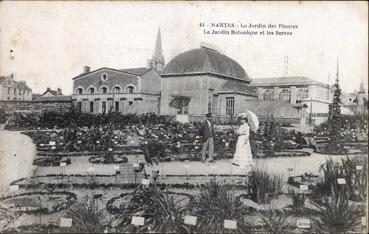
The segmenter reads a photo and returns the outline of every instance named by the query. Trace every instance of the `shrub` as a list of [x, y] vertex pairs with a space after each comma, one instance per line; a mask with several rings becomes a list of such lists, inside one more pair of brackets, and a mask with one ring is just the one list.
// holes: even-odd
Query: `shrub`
[[282, 189], [282, 177], [278, 175], [273, 174], [269, 174], [265, 171], [259, 168], [255, 168], [248, 174], [247, 181], [247, 187], [248, 193], [253, 201], [257, 202], [259, 204], [264, 204], [269, 202], [273, 198], [278, 196]]
[[361, 218], [364, 214], [364, 210], [358, 206], [349, 204], [348, 193], [340, 192], [339, 193], [335, 192], [334, 185], [331, 185], [332, 196], [332, 200], [330, 201], [325, 197], [324, 202], [320, 203], [312, 201], [315, 206], [316, 206], [317, 210], [313, 216], [312, 219], [314, 226], [315, 231], [319, 233], [340, 233], [355, 232], [359, 230], [357, 229], [361, 223]]
[[[198, 221], [196, 227], [198, 232], [203, 233], [228, 233], [232, 232], [241, 233], [252, 233], [251, 225], [248, 222], [244, 220], [244, 215], [248, 212], [247, 208], [243, 206], [239, 199], [235, 198], [233, 190], [225, 186], [214, 180], [212, 180], [202, 188], [201, 192], [196, 201], [192, 206], [191, 209], [192, 214], [198, 217]], [[223, 225], [225, 219], [237, 221], [237, 229], [233, 230], [225, 229]]]
[[290, 228], [290, 224], [287, 221], [287, 214], [283, 211], [279, 211], [274, 209], [270, 206], [264, 213], [258, 212], [258, 216], [259, 216], [263, 223], [263, 228], [266, 233], [278, 234], [285, 233], [286, 233], [289, 228]]

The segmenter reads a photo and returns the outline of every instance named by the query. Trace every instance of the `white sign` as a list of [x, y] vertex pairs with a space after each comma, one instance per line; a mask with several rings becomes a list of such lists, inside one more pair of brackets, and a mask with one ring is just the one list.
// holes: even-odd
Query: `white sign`
[[144, 225], [145, 218], [143, 217], [136, 216], [132, 216], [131, 224], [138, 226], [140, 226]]
[[224, 228], [231, 229], [237, 229], [237, 222], [234, 220], [224, 220]]
[[366, 226], [367, 222], [367, 220], [365, 216], [361, 218], [361, 220], [362, 226]]
[[54, 146], [52, 146], [51, 149], [55, 150], [57, 148]]
[[10, 191], [15, 191], [19, 190], [19, 185], [11, 185], [10, 187]]
[[225, 142], [225, 147], [229, 147], [229, 142]]
[[61, 218], [60, 221], [60, 225], [58, 226], [63, 227], [72, 227], [72, 219], [70, 218]]
[[51, 146], [56, 145], [55, 141], [50, 141], [49, 144]]
[[138, 168], [139, 166], [139, 164], [138, 163], [134, 163], [133, 166], [134, 168]]
[[89, 173], [91, 173], [95, 172], [95, 168], [93, 167], [89, 167], [88, 170]]
[[300, 218], [296, 220], [296, 224], [298, 228], [309, 229], [310, 227], [310, 220], [305, 218]]
[[142, 182], [141, 183], [146, 186], [148, 186], [150, 184], [150, 180], [146, 179], [142, 179]]
[[63, 167], [67, 166], [66, 165], [66, 162], [60, 162], [60, 166]]
[[362, 170], [362, 166], [356, 166], [356, 170]]
[[300, 190], [305, 191], [309, 190], [308, 189], [308, 185], [300, 185]]
[[188, 123], [189, 119], [188, 121], [188, 115], [176, 115], [176, 120], [179, 122], [184, 123]]
[[337, 180], [338, 184], [346, 184], [345, 178], [338, 178]]
[[118, 165], [114, 165], [114, 170], [119, 170], [119, 166]]
[[114, 149], [110, 148], [109, 147], [109, 151], [112, 151]]
[[82, 142], [80, 140], [76, 142], [79, 144]]
[[45, 146], [43, 145], [45, 144], [40, 144], [41, 147]]
[[197, 219], [197, 217], [195, 216], [186, 215], [184, 219], [184, 223], [187, 224], [192, 225], [196, 225]]

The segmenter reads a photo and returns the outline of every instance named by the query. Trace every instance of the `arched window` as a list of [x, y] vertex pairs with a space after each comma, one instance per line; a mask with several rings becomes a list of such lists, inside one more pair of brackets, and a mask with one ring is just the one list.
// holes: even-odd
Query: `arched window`
[[102, 81], [106, 81], [108, 77], [107, 74], [103, 73], [101, 77]]
[[81, 95], [83, 93], [83, 89], [82, 88], [78, 88], [76, 91], [77, 94]]
[[121, 90], [119, 86], [117, 86], [113, 88], [113, 93], [120, 93], [120, 89]]
[[106, 87], [102, 87], [101, 89], [101, 93], [104, 94], [108, 93], [107, 92], [107, 88]]
[[135, 88], [133, 86], [129, 86], [126, 88], [126, 92], [130, 93], [134, 93]]
[[92, 87], [88, 89], [88, 93], [90, 94], [94, 94], [95, 92], [95, 88]]

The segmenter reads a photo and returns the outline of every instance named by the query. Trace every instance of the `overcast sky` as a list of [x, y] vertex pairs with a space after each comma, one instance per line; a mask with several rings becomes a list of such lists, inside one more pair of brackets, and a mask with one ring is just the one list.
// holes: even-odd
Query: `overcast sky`
[[[125, 68], [146, 66], [146, 62], [153, 54], [157, 31], [160, 26], [162, 34], [163, 53], [167, 63], [180, 52], [199, 47], [201, 40], [215, 45], [225, 54], [240, 63], [251, 78], [284, 76], [284, 57], [289, 56], [288, 76], [304, 76], [327, 83], [330, 74], [330, 83], [334, 83], [337, 56], [339, 59], [341, 87], [348, 92], [358, 88], [362, 79], [367, 87], [368, 79], [368, 2], [281, 2], [277, 3], [267, 2], [203, 2], [199, 3], [183, 2], [53, 2], [43, 1], [31, 2], [4, 2], [0, 3], [0, 75], [15, 73], [17, 80], [25, 80], [35, 93], [44, 92], [47, 86], [53, 89], [62, 88], [65, 94], [72, 94], [72, 78], [81, 73], [85, 64], [96, 70], [101, 67]], [[291, 36], [204, 35], [199, 25], [202, 21], [206, 24], [221, 22], [250, 24], [275, 24], [298, 25]]]

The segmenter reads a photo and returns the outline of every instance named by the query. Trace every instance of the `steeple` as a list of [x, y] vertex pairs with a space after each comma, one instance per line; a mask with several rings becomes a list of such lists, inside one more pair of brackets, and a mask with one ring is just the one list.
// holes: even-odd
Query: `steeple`
[[162, 52], [162, 51], [161, 32], [159, 27], [156, 39], [154, 55], [153, 55], [152, 59], [148, 60], [148, 67], [151, 67], [158, 71], [162, 71], [165, 64], [165, 61]]

